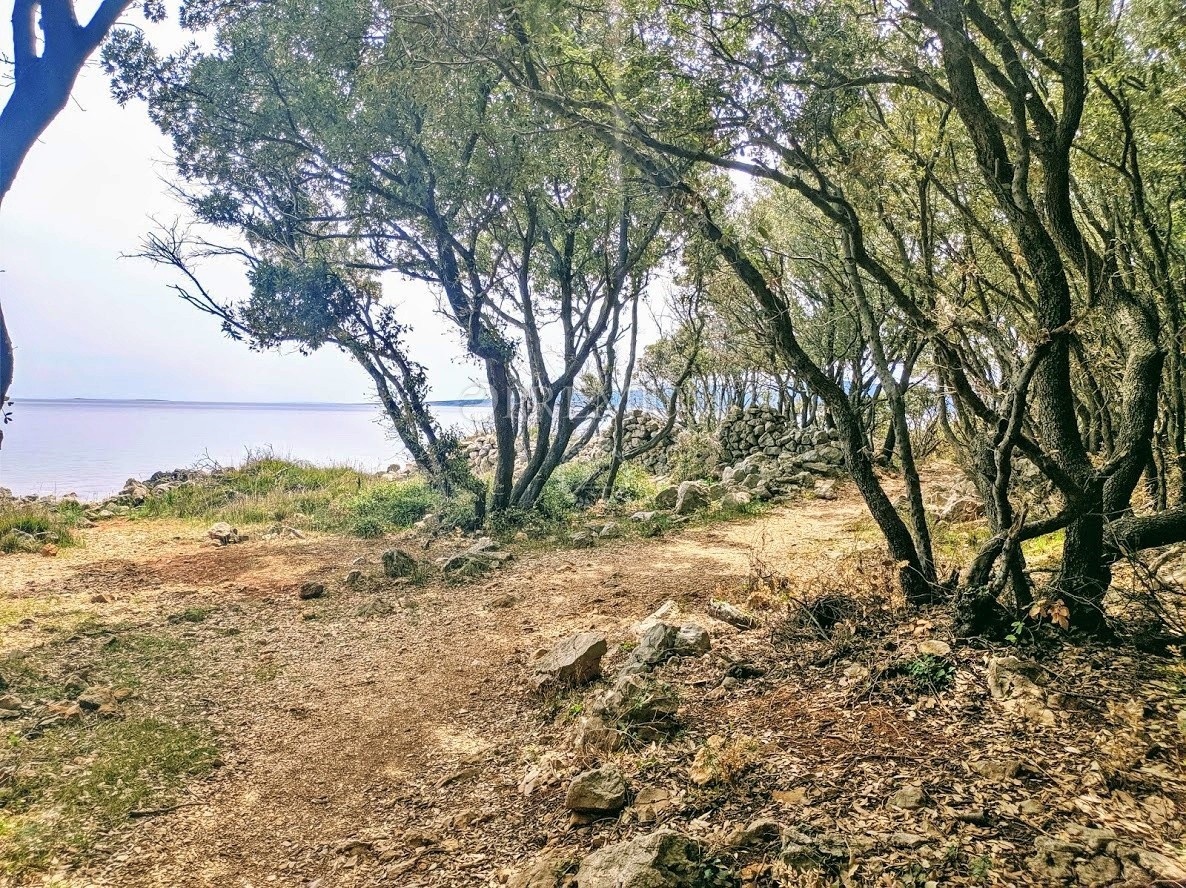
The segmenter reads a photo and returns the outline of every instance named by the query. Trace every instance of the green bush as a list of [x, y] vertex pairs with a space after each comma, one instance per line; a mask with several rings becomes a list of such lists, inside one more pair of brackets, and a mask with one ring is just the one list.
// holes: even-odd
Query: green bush
[[349, 499], [342, 505], [339, 518], [330, 522], [341, 526], [326, 529], [342, 529], [361, 537], [377, 537], [394, 528], [406, 528], [418, 521], [439, 504], [441, 497], [419, 478], [406, 481], [387, 483], [375, 486]]
[[723, 456], [714, 433], [702, 430], [686, 430], [677, 437], [668, 455], [669, 475], [671, 481], [678, 482], [710, 478]]

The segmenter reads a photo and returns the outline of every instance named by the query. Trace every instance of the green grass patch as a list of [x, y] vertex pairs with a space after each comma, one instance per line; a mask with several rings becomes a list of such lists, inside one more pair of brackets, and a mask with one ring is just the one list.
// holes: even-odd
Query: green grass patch
[[76, 545], [78, 541], [72, 530], [82, 517], [81, 508], [71, 503], [64, 503], [52, 508], [47, 505], [35, 503], [13, 503], [0, 506], [0, 552], [11, 554], [37, 552], [47, 543], [63, 547]]
[[31, 740], [12, 736], [0, 752], [0, 772], [13, 775], [0, 782], [0, 873], [18, 878], [43, 868], [58, 856], [83, 856], [105, 832], [126, 822], [131, 812], [168, 804], [185, 780], [209, 772], [217, 763], [217, 752], [211, 737], [201, 730], [152, 718], [138, 718], [73, 724], [57, 728]]
[[280, 523], [310, 529], [349, 534], [362, 537], [378, 537], [388, 532], [409, 527], [429, 512], [442, 507], [441, 497], [420, 478], [388, 482], [348, 467], [321, 467], [269, 457], [251, 458], [240, 467], [224, 470], [201, 481], [180, 486], [145, 501], [133, 514], [143, 518], [165, 517], [227, 522], [237, 527]]
[[1034, 539], [1025, 541], [1020, 546], [1028, 564], [1032, 566], [1046, 566], [1061, 561], [1065, 537], [1065, 531], [1060, 529], [1048, 535]]

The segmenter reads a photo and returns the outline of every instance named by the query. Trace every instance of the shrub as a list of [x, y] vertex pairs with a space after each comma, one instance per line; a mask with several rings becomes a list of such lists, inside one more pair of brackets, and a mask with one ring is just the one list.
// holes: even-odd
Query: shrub
[[441, 497], [419, 478], [377, 485], [347, 500], [340, 509], [340, 517], [330, 524], [340, 524], [340, 528], [361, 537], [377, 537], [391, 529], [409, 527], [439, 504]]
[[668, 455], [669, 473], [670, 479], [674, 482], [711, 478], [723, 457], [715, 435], [704, 430], [686, 430], [676, 437], [674, 444]]

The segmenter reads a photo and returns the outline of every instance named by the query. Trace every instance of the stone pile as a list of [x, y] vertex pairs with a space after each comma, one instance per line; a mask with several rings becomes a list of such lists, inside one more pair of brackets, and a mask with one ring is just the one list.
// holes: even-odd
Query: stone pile
[[497, 463], [497, 445], [495, 436], [491, 434], [484, 434], [471, 437], [464, 442], [465, 453], [471, 469], [476, 475], [494, 471]]
[[784, 459], [793, 457], [804, 463], [813, 462], [834, 466], [842, 465], [843, 455], [837, 443], [840, 434], [835, 430], [816, 426], [798, 427], [793, 420], [770, 407], [762, 405], [753, 405], [744, 409], [732, 408], [722, 421], [718, 435], [720, 445], [726, 462], [732, 465], [752, 456], [759, 456], [769, 459]]
[[[652, 413], [639, 409], [635, 409], [627, 412], [623, 419], [623, 450], [627, 454], [645, 444], [655, 437], [661, 434], [665, 426], [664, 420]], [[666, 442], [658, 445], [637, 457], [634, 462], [653, 475], [659, 476], [667, 474], [669, 470], [669, 458], [674, 443], [670, 439]], [[596, 454], [608, 456], [612, 452], [613, 440], [613, 427], [612, 422], [602, 434], [596, 445]]]

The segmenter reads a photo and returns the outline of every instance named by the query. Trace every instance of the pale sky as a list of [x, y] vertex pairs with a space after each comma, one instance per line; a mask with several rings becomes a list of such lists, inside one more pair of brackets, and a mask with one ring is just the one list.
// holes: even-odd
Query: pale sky
[[[183, 214], [161, 180], [170, 176], [170, 144], [150, 122], [142, 103], [121, 109], [109, 96], [106, 78], [94, 60], [81, 74], [72, 101], [31, 150], [0, 212], [0, 296], [16, 348], [13, 398], [144, 398], [216, 401], [319, 401], [358, 402], [370, 400], [369, 378], [345, 356], [327, 349], [307, 358], [296, 354], [257, 353], [223, 336], [216, 320], [183, 303], [166, 288], [175, 278], [144, 260], [119, 258], [136, 250], [141, 237], [154, 226], [150, 217], [168, 220]], [[412, 351], [428, 368], [433, 398], [486, 397], [477, 366], [462, 359], [459, 336], [433, 310], [434, 298], [421, 287], [391, 279], [387, 284], [413, 326]], [[246, 285], [240, 268], [211, 271], [214, 293], [244, 292]]]

